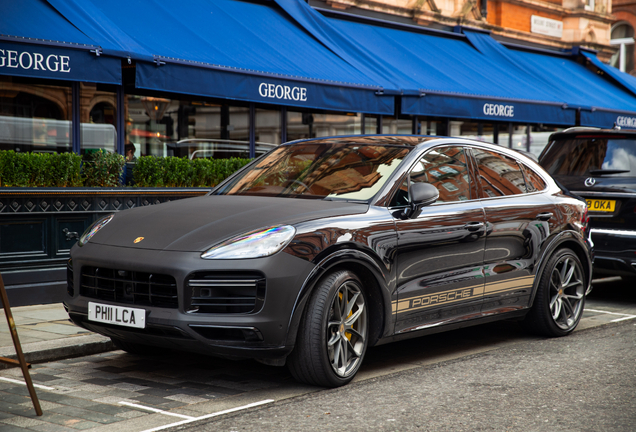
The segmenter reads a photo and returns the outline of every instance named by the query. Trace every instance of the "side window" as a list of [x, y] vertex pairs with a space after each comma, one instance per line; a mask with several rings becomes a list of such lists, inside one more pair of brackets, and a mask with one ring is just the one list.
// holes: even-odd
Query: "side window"
[[[426, 182], [435, 186], [439, 191], [440, 196], [436, 202], [447, 202], [462, 201], [470, 199], [470, 183], [464, 150], [460, 147], [444, 147], [430, 150], [418, 161], [409, 174], [410, 183]], [[406, 181], [394, 198], [391, 205], [397, 206], [406, 204], [410, 201], [408, 197], [408, 185]]]
[[501, 154], [480, 149], [471, 149], [477, 162], [482, 192], [480, 198], [484, 198], [504, 196], [522, 194], [527, 192], [524, 176], [518, 163], [513, 159]]
[[534, 171], [530, 168], [523, 164], [520, 164], [522, 168], [528, 192], [534, 192], [543, 190], [546, 188], [546, 184], [541, 177]]

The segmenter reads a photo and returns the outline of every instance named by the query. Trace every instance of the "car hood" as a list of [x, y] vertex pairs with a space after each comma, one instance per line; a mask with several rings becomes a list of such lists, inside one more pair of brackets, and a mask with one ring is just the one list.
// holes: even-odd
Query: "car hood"
[[[282, 224], [292, 225], [301, 222], [320, 218], [365, 213], [368, 209], [368, 204], [286, 198], [242, 196], [217, 196], [213, 195], [186, 199], [124, 211], [116, 214], [113, 219], [90, 239], [91, 243], [132, 248], [177, 251], [203, 251], [214, 245], [237, 235], [256, 229]], [[134, 240], [144, 237], [135, 244]]]

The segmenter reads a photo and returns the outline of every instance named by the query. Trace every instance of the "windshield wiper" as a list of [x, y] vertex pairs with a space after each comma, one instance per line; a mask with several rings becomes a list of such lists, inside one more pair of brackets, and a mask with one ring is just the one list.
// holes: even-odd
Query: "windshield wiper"
[[588, 172], [592, 175], [606, 175], [613, 174], [628, 173], [632, 170], [609, 169], [594, 169], [596, 170], [591, 170]]

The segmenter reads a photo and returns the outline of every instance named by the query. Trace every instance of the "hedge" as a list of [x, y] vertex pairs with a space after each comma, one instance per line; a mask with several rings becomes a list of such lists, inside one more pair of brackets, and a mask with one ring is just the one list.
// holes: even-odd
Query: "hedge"
[[82, 157], [72, 153], [55, 154], [49, 153], [18, 153], [12, 151], [0, 151], [0, 185], [4, 187], [77, 187], [83, 185], [80, 173]]
[[186, 158], [143, 156], [138, 158], [133, 169], [133, 176], [134, 184], [139, 187], [210, 187], [214, 186], [248, 163], [249, 159], [236, 158], [224, 159], [198, 159], [190, 160]]
[[[49, 153], [18, 153], [10, 151], [0, 151], [0, 187], [116, 187], [121, 186], [120, 182], [125, 162], [124, 156], [99, 150], [83, 157], [72, 153], [53, 154]], [[249, 162], [249, 159], [200, 159], [190, 160], [186, 158], [142, 156], [137, 161], [132, 171], [135, 187], [212, 187]]]

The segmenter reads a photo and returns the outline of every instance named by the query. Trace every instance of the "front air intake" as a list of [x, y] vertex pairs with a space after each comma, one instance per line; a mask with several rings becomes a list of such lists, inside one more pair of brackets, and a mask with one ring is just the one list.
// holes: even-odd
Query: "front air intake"
[[230, 273], [226, 272], [198, 272], [190, 276], [186, 281], [187, 293], [189, 304], [189, 312], [196, 313], [241, 314], [253, 313], [259, 311], [264, 301], [266, 286], [265, 278], [262, 274], [253, 272]]

